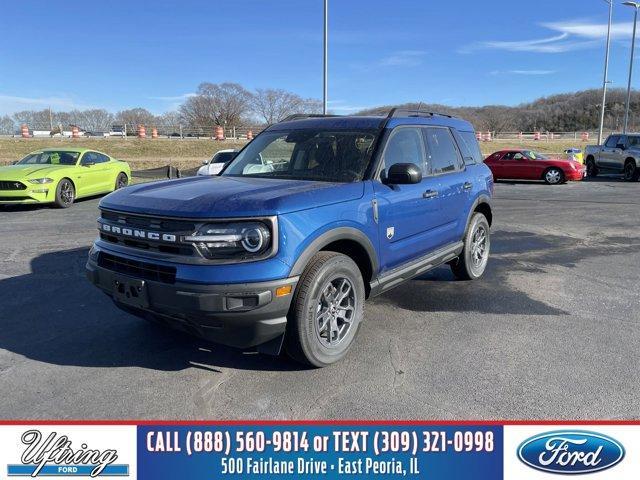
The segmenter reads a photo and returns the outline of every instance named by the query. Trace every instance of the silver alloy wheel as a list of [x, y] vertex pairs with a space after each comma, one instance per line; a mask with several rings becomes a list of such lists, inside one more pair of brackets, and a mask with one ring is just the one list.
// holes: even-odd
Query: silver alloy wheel
[[561, 173], [559, 170], [555, 169], [550, 169], [550, 170], [546, 172], [545, 177], [546, 181], [551, 184], [555, 184], [560, 182], [561, 178]]
[[354, 287], [348, 278], [339, 277], [332, 280], [325, 285], [318, 301], [315, 318], [315, 328], [316, 334], [320, 342], [323, 346], [332, 348], [338, 345], [347, 335], [352, 325], [354, 319], [356, 302]]
[[70, 182], [66, 181], [61, 185], [60, 198], [64, 204], [69, 204], [73, 203], [74, 197], [74, 193], [73, 188]]
[[118, 177], [116, 185], [116, 190], [119, 189], [123, 188], [127, 186], [127, 179], [126, 175], [120, 174]]
[[488, 236], [484, 226], [478, 226], [473, 235], [471, 241], [471, 259], [474, 269], [480, 268], [487, 261], [489, 253], [488, 244]]

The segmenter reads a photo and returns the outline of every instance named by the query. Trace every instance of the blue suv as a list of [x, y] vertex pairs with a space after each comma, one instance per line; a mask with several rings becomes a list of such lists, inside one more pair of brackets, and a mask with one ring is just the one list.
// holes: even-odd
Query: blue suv
[[457, 279], [473, 280], [483, 276], [489, 256], [493, 178], [485, 165], [472, 126], [466, 121], [441, 114], [395, 109], [387, 117], [294, 116], [269, 127], [248, 144], [219, 176], [189, 178], [131, 186], [104, 197], [100, 203], [99, 236], [89, 254], [87, 277], [112, 298], [118, 307], [140, 317], [174, 326], [212, 341], [242, 348], [255, 347], [263, 353], [278, 354], [283, 347], [295, 359], [319, 367], [339, 361], [348, 351], [362, 323], [364, 301], [440, 265], [449, 264]]

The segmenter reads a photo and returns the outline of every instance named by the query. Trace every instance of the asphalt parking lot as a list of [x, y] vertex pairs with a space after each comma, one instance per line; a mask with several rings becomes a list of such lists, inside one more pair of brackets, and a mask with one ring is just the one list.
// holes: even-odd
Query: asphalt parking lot
[[640, 419], [640, 228], [640, 183], [630, 184], [614, 178], [551, 187], [534, 183], [500, 183], [496, 187], [492, 256], [486, 277], [477, 283], [455, 282], [447, 267], [438, 269], [367, 303], [365, 321], [351, 354], [341, 363], [322, 370], [306, 370], [289, 361], [213, 345], [133, 318], [113, 307], [109, 299], [88, 283], [84, 276], [84, 263], [95, 232], [98, 199], [82, 201], [66, 211], [49, 208], [3, 208], [0, 216], [0, 418], [111, 419], [352, 419], [357, 418], [410, 419]]

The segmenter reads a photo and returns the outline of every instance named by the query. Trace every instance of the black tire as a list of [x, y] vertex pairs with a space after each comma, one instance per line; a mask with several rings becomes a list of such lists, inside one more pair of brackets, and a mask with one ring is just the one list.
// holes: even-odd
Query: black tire
[[115, 182], [114, 191], [125, 187], [128, 186], [129, 180], [126, 174], [122, 172], [117, 176], [117, 177]]
[[68, 208], [74, 203], [75, 199], [75, 188], [72, 182], [68, 179], [64, 178], [58, 184], [56, 188], [55, 200], [54, 201], [55, 205], [60, 208]]
[[586, 174], [588, 178], [594, 178], [598, 176], [599, 172], [594, 159], [592, 158], [594, 157], [589, 157], [586, 162], [586, 170], [587, 170]]
[[[471, 219], [464, 238], [464, 248], [458, 259], [450, 264], [453, 273], [456, 278], [460, 280], [478, 280], [484, 273], [489, 260], [490, 248], [490, 227], [487, 219], [482, 213], [475, 213]], [[485, 241], [483, 245], [475, 244], [480, 241], [480, 234], [484, 234]], [[477, 249], [482, 245], [482, 252]], [[478, 262], [478, 253], [481, 255]]]
[[565, 182], [565, 177], [564, 173], [560, 168], [554, 167], [550, 167], [545, 171], [543, 175], [543, 179], [547, 184], [552, 185], [556, 185], [561, 184]]
[[624, 168], [624, 177], [625, 181], [633, 182], [637, 181], [640, 177], [640, 169], [636, 165], [634, 160], [626, 160]]
[[[314, 256], [300, 278], [295, 293], [288, 320], [285, 345], [287, 353], [296, 361], [318, 367], [324, 367], [339, 361], [346, 355], [355, 338], [363, 317], [365, 297], [364, 283], [360, 271], [354, 261], [341, 253], [321, 252]], [[337, 301], [342, 295], [346, 295], [341, 301]], [[345, 318], [338, 318], [341, 313]], [[321, 321], [322, 315], [327, 320]]]

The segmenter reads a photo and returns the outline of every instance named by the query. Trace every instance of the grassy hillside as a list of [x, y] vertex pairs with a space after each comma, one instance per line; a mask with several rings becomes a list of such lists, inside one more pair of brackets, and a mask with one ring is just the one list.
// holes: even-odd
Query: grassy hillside
[[[8, 164], [22, 157], [32, 151], [48, 147], [61, 148], [68, 146], [91, 148], [104, 152], [116, 158], [129, 162], [133, 169], [142, 169], [168, 165], [186, 169], [198, 166], [203, 159], [211, 157], [217, 150], [229, 148], [241, 148], [246, 142], [233, 142], [229, 141], [219, 142], [207, 139], [172, 140], [164, 139], [147, 140], [129, 139], [78, 139], [74, 140], [64, 139], [6, 139], [0, 139], [0, 164]], [[500, 141], [482, 142], [481, 147], [484, 154], [489, 154], [495, 151], [506, 148], [527, 148], [547, 153], [559, 153], [569, 147], [584, 147], [584, 143], [577, 141], [522, 141]]]

